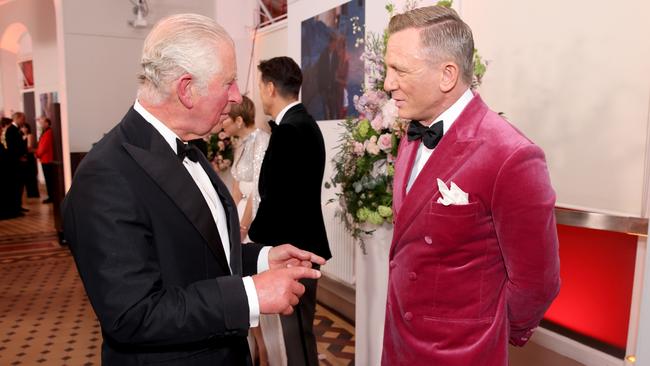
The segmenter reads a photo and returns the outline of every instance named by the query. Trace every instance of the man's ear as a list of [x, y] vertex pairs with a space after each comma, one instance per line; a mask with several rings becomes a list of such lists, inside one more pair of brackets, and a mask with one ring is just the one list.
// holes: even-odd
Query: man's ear
[[459, 75], [460, 71], [458, 65], [452, 62], [446, 62], [441, 65], [442, 70], [440, 80], [440, 90], [445, 93], [453, 90], [458, 82]]
[[193, 92], [194, 80], [191, 74], [183, 74], [178, 80], [176, 87], [176, 92], [179, 100], [182, 105], [189, 109], [193, 108]]
[[265, 87], [267, 91], [267, 95], [268, 95], [271, 97], [275, 97], [277, 92], [274, 84], [272, 81], [268, 81], [270, 82], [265, 83]]

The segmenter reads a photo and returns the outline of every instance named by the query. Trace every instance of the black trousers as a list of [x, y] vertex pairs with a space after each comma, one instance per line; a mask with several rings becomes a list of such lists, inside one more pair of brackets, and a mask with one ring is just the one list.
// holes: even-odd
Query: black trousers
[[38, 185], [38, 181], [37, 174], [38, 176], [37, 162], [35, 157], [33, 153], [27, 153], [27, 161], [23, 165], [24, 182], [25, 186], [26, 193], [28, 198], [36, 198], [40, 197]]
[[299, 303], [294, 309], [294, 313], [288, 316], [280, 316], [281, 319], [288, 363], [288, 366], [319, 366], [316, 338], [313, 329], [313, 324], [316, 308], [317, 280], [311, 279], [303, 279], [299, 281], [305, 286], [305, 293], [300, 299]]
[[50, 163], [41, 163], [44, 176], [48, 198], [53, 200], [54, 196], [54, 176], [55, 168], [54, 164]]

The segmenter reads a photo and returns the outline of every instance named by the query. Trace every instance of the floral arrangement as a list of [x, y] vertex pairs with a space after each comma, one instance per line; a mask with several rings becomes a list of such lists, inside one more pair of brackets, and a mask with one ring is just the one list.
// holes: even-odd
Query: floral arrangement
[[[364, 62], [366, 80], [363, 95], [354, 97], [354, 105], [360, 116], [353, 118], [348, 118], [340, 123], [344, 130], [340, 139], [339, 149], [333, 160], [335, 175], [325, 184], [326, 188], [341, 186], [337, 196], [341, 209], [338, 213], [351, 235], [359, 241], [365, 254], [365, 246], [363, 234], [372, 234], [374, 227], [393, 221], [392, 202], [394, 163], [400, 140], [404, 134], [409, 121], [397, 118], [397, 108], [394, 102], [383, 89], [386, 70], [384, 59], [388, 37], [387, 28], [381, 34], [369, 33], [355, 44], [365, 44], [364, 52], [361, 57]], [[475, 51], [475, 75], [472, 87], [478, 87], [486, 70], [487, 65]], [[418, 1], [406, 1], [404, 8], [405, 12], [417, 7]], [[390, 3], [385, 7], [390, 16], [394, 16], [395, 6]], [[438, 5], [450, 7], [453, 1], [439, 1]]]
[[208, 158], [217, 171], [225, 171], [232, 165], [234, 152], [233, 149], [233, 142], [229, 136], [224, 131], [220, 131], [219, 133], [211, 135], [208, 142]]

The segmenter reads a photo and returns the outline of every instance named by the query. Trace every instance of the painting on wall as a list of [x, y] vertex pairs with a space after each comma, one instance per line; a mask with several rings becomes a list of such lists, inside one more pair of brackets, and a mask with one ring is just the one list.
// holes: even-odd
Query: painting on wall
[[301, 23], [301, 66], [303, 73], [302, 102], [316, 120], [336, 120], [358, 115], [352, 102], [354, 95], [361, 95], [364, 75], [364, 67], [363, 62], [360, 58], [364, 48], [365, 0], [352, 0], [348, 2], [307, 19]]
[[48, 118], [54, 122], [53, 114], [54, 114], [53, 104], [58, 102], [58, 92], [50, 92], [48, 93], [43, 93], [39, 94], [41, 110], [39, 116], [44, 116]]

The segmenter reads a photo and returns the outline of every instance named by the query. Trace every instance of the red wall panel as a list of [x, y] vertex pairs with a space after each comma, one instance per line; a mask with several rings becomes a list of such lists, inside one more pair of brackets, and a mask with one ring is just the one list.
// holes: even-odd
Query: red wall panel
[[561, 277], [562, 283], [560, 293], [546, 314], [545, 319], [580, 334], [619, 348], [625, 349], [626, 347], [637, 243], [637, 236], [620, 233], [558, 225], [558, 232], [560, 243]]

